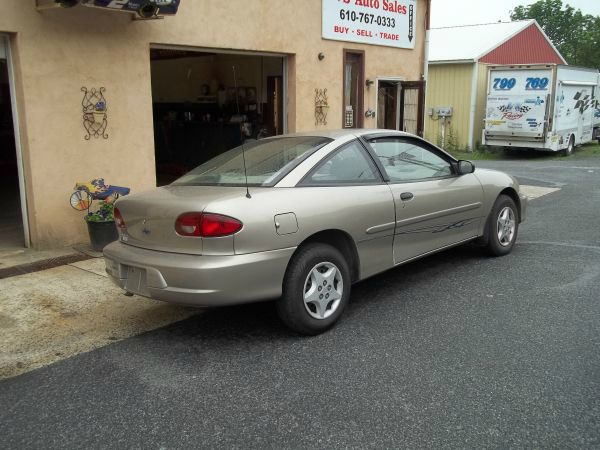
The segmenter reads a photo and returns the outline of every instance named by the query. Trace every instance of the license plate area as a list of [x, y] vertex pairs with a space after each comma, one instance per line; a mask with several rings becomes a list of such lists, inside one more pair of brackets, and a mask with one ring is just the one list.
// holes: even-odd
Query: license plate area
[[143, 296], [149, 297], [150, 295], [147, 286], [147, 274], [146, 270], [137, 267], [129, 266], [124, 266], [126, 276], [125, 285], [125, 290], [129, 292]]
[[123, 268], [117, 262], [105, 257], [105, 265], [107, 273], [116, 278], [123, 279], [127, 276], [123, 274]]

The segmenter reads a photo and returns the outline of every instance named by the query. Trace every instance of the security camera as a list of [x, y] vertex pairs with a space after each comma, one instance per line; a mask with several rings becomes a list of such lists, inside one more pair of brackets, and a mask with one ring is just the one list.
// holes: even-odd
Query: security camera
[[152, 18], [158, 15], [159, 11], [159, 6], [153, 1], [147, 1], [137, 10], [138, 14], [141, 18], [148, 19]]
[[55, 0], [55, 3], [61, 6], [61, 7], [68, 8], [76, 6], [78, 3], [79, 5], [80, 0]]

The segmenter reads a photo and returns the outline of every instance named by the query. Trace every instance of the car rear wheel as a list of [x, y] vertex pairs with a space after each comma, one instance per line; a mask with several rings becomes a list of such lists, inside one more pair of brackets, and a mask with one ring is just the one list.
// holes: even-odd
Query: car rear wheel
[[505, 195], [500, 195], [496, 201], [493, 208], [487, 224], [488, 240], [486, 250], [493, 256], [502, 256], [511, 252], [517, 238], [519, 221], [517, 208], [513, 199]]
[[314, 243], [300, 248], [293, 258], [288, 267], [284, 281], [282, 298], [276, 303], [278, 313], [282, 321], [290, 328], [299, 333], [307, 335], [316, 335], [330, 328], [341, 316], [350, 296], [351, 280], [348, 265], [343, 256], [336, 248], [326, 244]]

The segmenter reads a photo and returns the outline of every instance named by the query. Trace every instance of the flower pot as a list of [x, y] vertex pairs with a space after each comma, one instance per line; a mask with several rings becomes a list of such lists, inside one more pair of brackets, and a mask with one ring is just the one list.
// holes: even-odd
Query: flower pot
[[104, 122], [106, 116], [105, 112], [94, 112], [93, 114], [94, 120], [96, 123], [101, 124]]
[[97, 222], [87, 221], [88, 230], [92, 248], [94, 251], [101, 252], [105, 246], [117, 240], [118, 240], [118, 232], [114, 221], [107, 221]]

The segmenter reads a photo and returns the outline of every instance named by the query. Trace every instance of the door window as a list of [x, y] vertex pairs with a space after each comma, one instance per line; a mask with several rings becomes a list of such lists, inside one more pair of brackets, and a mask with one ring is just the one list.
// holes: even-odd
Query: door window
[[359, 128], [363, 126], [362, 110], [363, 108], [364, 88], [364, 53], [344, 51], [344, 85], [343, 89], [344, 109], [344, 128]]
[[377, 127], [381, 129], [386, 129], [399, 130], [400, 124], [400, 95], [401, 89], [400, 82], [396, 81], [379, 81], [378, 94], [378, 102]]
[[348, 144], [323, 161], [313, 172], [309, 174], [302, 184], [315, 185], [367, 184], [371, 184], [381, 181], [377, 168], [360, 143], [355, 141]]
[[418, 122], [419, 114], [419, 89], [411, 87], [412, 88], [405, 88], [403, 92], [403, 101], [402, 110], [403, 126], [402, 130], [412, 134], [419, 134]]
[[400, 130], [421, 136], [423, 136], [424, 106], [424, 81], [410, 81], [402, 83], [401, 103], [400, 112], [400, 119], [401, 125]]
[[371, 145], [388, 175], [392, 183], [397, 182], [414, 181], [445, 177], [452, 175], [452, 169], [450, 163], [420, 143], [409, 139], [388, 139], [377, 139], [370, 141]]

